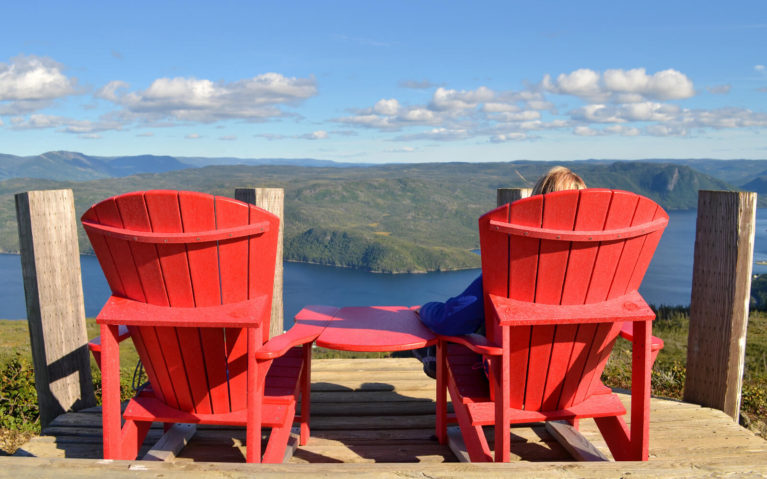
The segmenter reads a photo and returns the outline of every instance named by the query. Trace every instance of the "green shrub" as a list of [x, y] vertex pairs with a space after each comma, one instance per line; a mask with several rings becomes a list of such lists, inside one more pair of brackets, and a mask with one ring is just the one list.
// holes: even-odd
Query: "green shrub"
[[0, 427], [13, 430], [39, 432], [40, 428], [37, 395], [34, 382], [34, 373], [32, 365], [22, 358], [20, 354], [9, 360], [0, 371]]

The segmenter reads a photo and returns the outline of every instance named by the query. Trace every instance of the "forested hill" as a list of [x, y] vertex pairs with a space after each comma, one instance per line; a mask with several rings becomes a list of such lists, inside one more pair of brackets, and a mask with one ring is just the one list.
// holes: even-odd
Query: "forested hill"
[[[285, 221], [285, 259], [358, 268], [374, 271], [393, 272], [445, 270], [478, 266], [478, 257], [470, 251], [478, 246], [477, 217], [495, 206], [496, 189], [500, 187], [528, 187], [552, 165], [544, 162], [513, 162], [509, 163], [467, 163], [386, 165], [365, 167], [217, 166], [78, 182], [15, 178], [0, 182], [0, 250], [8, 252], [18, 251], [18, 244], [13, 193], [38, 189], [70, 188], [74, 190], [78, 215], [95, 202], [121, 192], [152, 189], [185, 189], [232, 196], [235, 188], [253, 186], [280, 187], [286, 190]], [[570, 166], [592, 187], [610, 187], [634, 191], [654, 199], [668, 209], [687, 209], [696, 207], [698, 189], [735, 189], [726, 183], [682, 165], [634, 162], [570, 162]], [[81, 251], [90, 251], [87, 239], [81, 235]]]

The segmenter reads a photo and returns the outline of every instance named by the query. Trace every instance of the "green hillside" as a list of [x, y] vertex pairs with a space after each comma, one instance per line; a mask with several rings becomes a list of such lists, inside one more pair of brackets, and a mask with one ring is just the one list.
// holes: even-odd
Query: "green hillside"
[[[393, 272], [446, 270], [479, 266], [478, 257], [470, 251], [478, 247], [477, 217], [495, 206], [496, 189], [500, 187], [528, 187], [552, 165], [541, 162], [514, 162], [510, 163], [478, 163], [414, 164], [337, 168], [284, 166], [217, 166], [82, 182], [72, 182], [17, 178], [0, 182], [0, 250], [11, 253], [18, 250], [14, 200], [14, 193], [38, 189], [72, 188], [74, 192], [78, 215], [93, 203], [122, 192], [153, 189], [184, 189], [232, 196], [235, 188], [252, 186], [285, 188], [286, 193], [285, 216], [285, 259], [358, 268], [372, 271]], [[733, 189], [730, 185], [685, 166], [657, 163], [626, 162], [606, 163], [573, 162], [568, 164], [592, 187], [612, 187], [634, 191], [654, 199], [668, 209], [687, 209], [696, 207], [698, 189]], [[91, 249], [82, 233], [79, 244], [83, 253]]]

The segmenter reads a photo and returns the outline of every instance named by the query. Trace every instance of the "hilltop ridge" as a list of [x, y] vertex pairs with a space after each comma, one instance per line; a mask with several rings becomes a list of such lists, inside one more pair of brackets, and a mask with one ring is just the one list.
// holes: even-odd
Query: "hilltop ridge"
[[[13, 193], [36, 189], [73, 188], [78, 216], [93, 203], [122, 192], [152, 189], [185, 189], [232, 196], [235, 188], [253, 186], [285, 188], [285, 259], [289, 260], [350, 267], [379, 272], [415, 272], [478, 267], [478, 256], [470, 251], [478, 247], [477, 217], [495, 206], [496, 189], [500, 187], [529, 187], [533, 181], [550, 167], [552, 163], [524, 161], [501, 163], [447, 163], [370, 165], [365, 167], [290, 166], [278, 165], [247, 166], [243, 165], [209, 166], [86, 181], [16, 178], [0, 181], [0, 250], [10, 252], [18, 250]], [[608, 187], [632, 191], [652, 198], [669, 210], [696, 208], [698, 189], [733, 190], [734, 186], [684, 165], [655, 162], [584, 162], [568, 162], [591, 187]], [[90, 246], [81, 231], [80, 246], [83, 252], [90, 252]], [[72, 161], [88, 161], [75, 156]]]

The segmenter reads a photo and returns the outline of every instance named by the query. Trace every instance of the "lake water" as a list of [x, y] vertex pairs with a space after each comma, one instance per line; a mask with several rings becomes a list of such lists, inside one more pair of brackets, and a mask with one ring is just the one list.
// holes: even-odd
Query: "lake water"
[[[284, 263], [284, 305], [285, 327], [289, 327], [295, 314], [306, 304], [325, 304], [338, 306], [387, 305], [416, 305], [429, 301], [442, 300], [459, 293], [479, 274], [479, 270], [471, 270], [439, 273], [390, 275], [369, 273], [348, 269], [297, 263]], [[670, 221], [639, 291], [650, 304], [689, 305], [691, 287], [696, 215], [696, 211], [670, 212]], [[26, 318], [26, 313], [19, 255], [0, 254], [0, 318], [11, 319]], [[95, 256], [81, 256], [86, 315], [95, 316], [108, 297], [109, 290]], [[767, 261], [767, 209], [758, 209], [757, 214], [757, 229], [754, 256], [756, 261]], [[767, 265], [754, 265], [754, 273], [767, 273]]]

